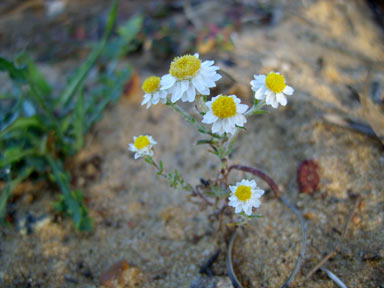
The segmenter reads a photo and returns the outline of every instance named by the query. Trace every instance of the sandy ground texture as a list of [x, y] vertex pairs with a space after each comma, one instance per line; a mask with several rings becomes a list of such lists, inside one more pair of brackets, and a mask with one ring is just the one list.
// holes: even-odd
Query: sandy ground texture
[[[268, 109], [269, 114], [250, 118], [239, 138], [230, 162], [258, 167], [273, 177], [289, 201], [295, 204], [307, 219], [307, 249], [303, 265], [290, 287], [336, 287], [333, 281], [320, 271], [305, 279], [306, 274], [328, 253], [334, 249], [341, 237], [344, 223], [358, 196], [363, 199], [349, 225], [340, 251], [324, 265], [350, 287], [384, 287], [384, 171], [383, 144], [377, 138], [335, 124], [334, 118], [346, 118], [370, 125], [380, 133], [381, 115], [375, 116], [363, 104], [373, 82], [384, 87], [384, 63], [383, 34], [375, 24], [365, 4], [360, 1], [289, 1], [272, 27], [261, 28], [249, 21], [235, 38], [236, 48], [231, 52], [222, 52], [215, 55], [218, 64], [238, 82], [230, 88], [249, 104], [252, 100], [249, 82], [254, 74], [275, 70], [285, 74], [287, 82], [296, 89], [287, 106], [276, 110]], [[179, 115], [161, 104], [147, 110], [140, 106], [142, 94], [122, 98], [118, 104], [109, 109], [87, 138], [87, 147], [71, 162], [77, 185], [85, 191], [95, 228], [91, 233], [76, 232], [69, 218], [53, 217], [52, 201], [58, 196], [54, 188], [22, 194], [16, 203], [17, 215], [20, 219], [29, 214], [47, 217], [29, 234], [23, 234], [16, 228], [0, 228], [0, 287], [99, 287], [102, 281], [111, 287], [231, 287], [225, 265], [225, 246], [215, 224], [209, 221], [208, 216], [214, 212], [189, 202], [185, 192], [169, 188], [143, 160], [135, 161], [126, 148], [136, 134], [149, 133], [158, 141], [155, 157], [164, 161], [166, 170], [179, 169], [192, 184], [198, 184], [200, 177], [215, 177], [219, 162], [201, 146], [190, 145], [200, 137]], [[300, 227], [296, 217], [273, 198], [272, 193], [265, 193], [258, 213], [265, 217], [253, 220], [249, 228], [237, 236], [233, 253], [235, 270], [244, 287], [280, 287], [292, 270], [301, 247]], [[296, 175], [299, 164], [306, 159], [315, 159], [321, 170], [320, 188], [312, 194], [299, 193]], [[213, 277], [199, 275], [199, 267], [220, 248], [221, 252], [212, 266]], [[166, 66], [157, 71], [138, 69], [141, 78], [168, 70]], [[58, 65], [43, 70], [48, 74], [60, 74]], [[232, 183], [246, 175], [235, 172], [231, 177]], [[131, 59], [142, 66], [147, 59]], [[226, 66], [228, 56], [235, 65]], [[258, 180], [263, 189], [269, 188]], [[182, 105], [189, 110], [191, 105]], [[223, 78], [222, 83], [231, 82]]]

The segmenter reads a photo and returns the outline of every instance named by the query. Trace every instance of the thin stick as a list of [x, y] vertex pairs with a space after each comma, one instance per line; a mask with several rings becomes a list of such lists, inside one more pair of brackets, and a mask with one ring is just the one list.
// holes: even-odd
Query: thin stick
[[272, 178], [267, 175], [263, 172], [258, 169], [251, 167], [240, 165], [231, 165], [228, 169], [228, 174], [233, 169], [239, 170], [250, 173], [262, 179], [269, 185], [273, 192], [276, 198], [280, 200], [280, 194], [279, 189], [277, 185]]
[[311, 277], [313, 273], [314, 273], [322, 266], [331, 258], [338, 253], [342, 245], [343, 240], [344, 240], [347, 228], [356, 210], [360, 204], [361, 202], [361, 196], [359, 196], [356, 201], [353, 208], [351, 210], [344, 224], [342, 235], [336, 248], [328, 254], [310, 271], [305, 278], [307, 279]]
[[[302, 245], [300, 253], [296, 261], [295, 266], [290, 275], [281, 288], [287, 288], [297, 273], [299, 271], [304, 259], [306, 247], [306, 224], [299, 210], [298, 210], [283, 197], [280, 196], [280, 192], [278, 187], [274, 180], [263, 172], [255, 168], [246, 166], [238, 165], [231, 165], [228, 169], [228, 174], [233, 169], [235, 169], [250, 173], [262, 179], [269, 185], [273, 192], [275, 196], [280, 202], [294, 213], [295, 213], [299, 220], [301, 225], [302, 237]], [[228, 258], [227, 263], [228, 274], [233, 273], [234, 275], [233, 268], [228, 266]], [[228, 248], [228, 256], [227, 258], [231, 256], [229, 252], [232, 248], [231, 245], [229, 250]], [[234, 280], [230, 277], [235, 287], [242, 287], [240, 286], [235, 286]], [[229, 243], [233, 245], [233, 242], [231, 238], [231, 242]], [[230, 272], [229, 268], [232, 269]]]
[[233, 233], [230, 240], [227, 252], [226, 263], [228, 274], [229, 278], [230, 278], [234, 288], [242, 288], [242, 286], [240, 282], [237, 278], [233, 268], [232, 259], [232, 254], [233, 244], [236, 238], [237, 234], [237, 228]]
[[208, 276], [212, 276], [213, 274], [210, 268], [214, 262], [215, 262], [221, 251], [219, 248], [204, 264], [200, 266], [199, 273], [203, 274], [207, 274]]
[[203, 193], [201, 193], [200, 189], [201, 185], [197, 185], [196, 187], [195, 185], [195, 188], [193, 192], [196, 196], [199, 196], [203, 201], [204, 199], [205, 203], [209, 205], [209, 206], [213, 206], [213, 203], [210, 202]]
[[330, 279], [331, 278], [340, 288], [348, 288], [335, 274], [328, 270], [322, 267], [319, 268], [319, 269], [326, 273]]
[[285, 199], [285, 197], [281, 197], [280, 199], [283, 204], [296, 214], [299, 219], [301, 225], [302, 237], [302, 245], [300, 253], [298, 258], [295, 264], [295, 266], [290, 275], [286, 281], [281, 288], [287, 288], [294, 277], [300, 269], [301, 266], [304, 260], [305, 253], [306, 249], [306, 224], [303, 217], [300, 212], [299, 210], [298, 210]]

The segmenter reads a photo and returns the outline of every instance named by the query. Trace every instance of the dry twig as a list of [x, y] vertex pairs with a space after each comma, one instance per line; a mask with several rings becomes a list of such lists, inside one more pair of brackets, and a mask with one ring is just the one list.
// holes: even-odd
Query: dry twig
[[[239, 165], [233, 165], [228, 168], [228, 175], [232, 169], [234, 169], [250, 173], [262, 179], [269, 185], [273, 192], [275, 196], [280, 202], [294, 213], [295, 213], [299, 220], [301, 225], [302, 235], [302, 245], [300, 253], [296, 261], [295, 266], [290, 275], [281, 288], [287, 288], [299, 270], [303, 262], [305, 254], [306, 246], [306, 225], [304, 219], [299, 211], [284, 198], [280, 196], [279, 188], [272, 178], [267, 175], [263, 172], [255, 168]], [[241, 288], [242, 287], [236, 276], [234, 272], [231, 258], [232, 256], [232, 251], [233, 243], [235, 239], [236, 235], [236, 230], [231, 239], [228, 250], [227, 255], [227, 264], [228, 274], [235, 288], [237, 287]]]
[[322, 266], [331, 258], [338, 253], [338, 252], [341, 248], [343, 240], [344, 240], [347, 228], [356, 210], [359, 206], [361, 202], [361, 196], [359, 196], [356, 201], [354, 206], [351, 210], [344, 224], [342, 235], [336, 248], [324, 257], [306, 276], [306, 279], [310, 278], [312, 275], [314, 273]]

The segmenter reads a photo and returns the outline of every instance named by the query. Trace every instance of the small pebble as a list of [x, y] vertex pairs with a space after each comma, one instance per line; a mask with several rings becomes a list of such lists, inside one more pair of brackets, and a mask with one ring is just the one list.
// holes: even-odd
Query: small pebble
[[312, 220], [316, 219], [316, 215], [315, 214], [311, 212], [308, 212], [303, 214], [304, 218], [308, 220]]
[[359, 216], [355, 215], [352, 217], [352, 222], [356, 225], [357, 225], [361, 222], [361, 218]]

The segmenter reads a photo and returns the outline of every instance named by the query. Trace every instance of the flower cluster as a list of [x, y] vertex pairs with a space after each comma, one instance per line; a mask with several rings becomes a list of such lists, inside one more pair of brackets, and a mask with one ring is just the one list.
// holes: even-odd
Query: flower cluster
[[[216, 87], [216, 82], [222, 77], [218, 73], [219, 67], [214, 66], [214, 61], [202, 61], [198, 54], [176, 57], [170, 64], [169, 73], [161, 77], [151, 76], [144, 81], [142, 88], [145, 94], [142, 103], [147, 109], [152, 105], [160, 103], [167, 104], [183, 115], [190, 123], [194, 123], [200, 132], [211, 136], [213, 140], [204, 141], [210, 144], [215, 154], [219, 156], [221, 162], [229, 154], [230, 148], [233, 143], [226, 146], [226, 142], [231, 143], [228, 139], [233, 139], [239, 128], [243, 128], [247, 121], [246, 116], [265, 111], [260, 110], [265, 104], [277, 109], [279, 105], [286, 106], [287, 102], [286, 95], [293, 95], [294, 89], [286, 84], [285, 77], [277, 72], [272, 72], [266, 75], [254, 75], [254, 79], [250, 83], [255, 99], [252, 107], [241, 103], [241, 99], [234, 95], [225, 95], [221, 94], [207, 99], [210, 94], [210, 88]], [[235, 208], [235, 212], [248, 216], [252, 215], [252, 209], [260, 206], [259, 198], [263, 195], [264, 191], [258, 188], [255, 181], [243, 179], [234, 186], [227, 186], [229, 192], [227, 201], [227, 205]], [[173, 185], [179, 183], [181, 187], [196, 194], [191, 185], [185, 185], [179, 174], [163, 174], [162, 162], [158, 164], [152, 159], [153, 153], [152, 148], [156, 143], [150, 135], [142, 135], [133, 139], [135, 143], [129, 144], [129, 149], [135, 153], [135, 159], [145, 157], [147, 162], [159, 169], [159, 174], [172, 181]], [[211, 132], [175, 103], [180, 100], [184, 102], [196, 102], [195, 106], [202, 116], [201, 123], [211, 125]], [[222, 139], [219, 142], [213, 139]]]

